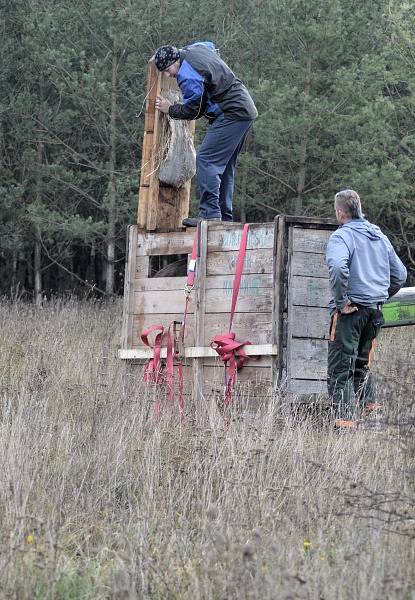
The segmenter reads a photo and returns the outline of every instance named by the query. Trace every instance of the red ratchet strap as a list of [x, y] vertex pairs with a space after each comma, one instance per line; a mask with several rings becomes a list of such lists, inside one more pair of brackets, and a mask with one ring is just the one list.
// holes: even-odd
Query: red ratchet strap
[[[183, 376], [183, 371], [182, 356], [179, 351], [175, 346], [175, 341], [176, 325], [181, 325], [180, 338], [182, 349], [184, 345], [185, 330], [190, 294], [193, 289], [196, 275], [196, 266], [198, 251], [198, 243], [199, 227], [194, 236], [191, 258], [188, 267], [188, 273], [185, 288], [185, 296], [186, 296], [184, 313], [182, 322], [172, 322], [166, 330], [163, 325], [154, 325], [143, 331], [141, 335], [141, 339], [144, 344], [153, 349], [153, 356], [148, 362], [145, 368], [144, 375], [144, 382], [149, 383], [160, 384], [164, 383], [164, 371], [165, 369], [169, 401], [174, 405], [174, 367], [176, 367], [177, 373], [178, 401], [180, 414], [184, 413]], [[166, 355], [165, 366], [161, 361], [161, 351], [163, 344], [163, 338], [166, 338]], [[160, 398], [158, 398], [155, 405], [156, 414], [160, 415], [161, 405]], [[157, 332], [154, 342], [154, 346], [151, 346], [148, 338], [153, 332]]]
[[[229, 330], [228, 334], [218, 335], [212, 341], [211, 346], [218, 354], [220, 358], [224, 363], [225, 371], [225, 381], [224, 402], [227, 406], [231, 401], [236, 371], [242, 368], [248, 357], [242, 348], [246, 345], [251, 345], [250, 341], [240, 342], [235, 341], [235, 334], [231, 331], [233, 323], [234, 315], [239, 292], [246, 250], [249, 224], [245, 224], [243, 230], [238, 255], [235, 272], [232, 295], [230, 319]], [[229, 377], [227, 377], [227, 366], [229, 362]]]
[[190, 299], [190, 295], [194, 287], [195, 280], [196, 276], [196, 268], [198, 255], [198, 251], [200, 230], [199, 226], [198, 226], [194, 236], [191, 256], [190, 260], [188, 264], [187, 275], [187, 279], [184, 290], [185, 296], [186, 297], [182, 325], [182, 342], [184, 345], [185, 333], [185, 329], [187, 320], [188, 306]]
[[[174, 404], [174, 366], [177, 367], [179, 397], [178, 402], [181, 415], [184, 410], [183, 385], [183, 366], [179, 360], [175, 365], [173, 334], [174, 322], [165, 330], [162, 325], [154, 325], [142, 332], [141, 339], [145, 345], [153, 349], [153, 356], [148, 362], [145, 368], [144, 375], [144, 383], [148, 383], [160, 384], [164, 383], [164, 370], [166, 374], [165, 380], [167, 384], [169, 401]], [[166, 348], [167, 350], [165, 364], [164, 366], [161, 361], [161, 353], [163, 337], [167, 338]], [[160, 415], [161, 405], [160, 398], [157, 398], [155, 409], [157, 415]], [[148, 338], [150, 334], [157, 332], [155, 339], [153, 347]]]

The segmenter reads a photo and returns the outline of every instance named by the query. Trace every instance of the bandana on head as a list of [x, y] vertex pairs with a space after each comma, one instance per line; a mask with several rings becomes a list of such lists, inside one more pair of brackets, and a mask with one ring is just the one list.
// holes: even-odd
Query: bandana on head
[[178, 50], [176, 47], [169, 45], [159, 47], [156, 52], [154, 57], [156, 66], [159, 71], [163, 71], [175, 62], [180, 59], [180, 55]]

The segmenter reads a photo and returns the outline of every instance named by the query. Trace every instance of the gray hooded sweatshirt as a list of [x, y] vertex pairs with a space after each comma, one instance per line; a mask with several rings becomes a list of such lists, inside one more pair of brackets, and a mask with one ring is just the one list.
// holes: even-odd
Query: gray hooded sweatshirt
[[397, 293], [406, 280], [407, 274], [406, 268], [396, 254], [389, 240], [382, 232], [378, 226], [372, 224], [364, 219], [353, 219], [337, 229], [331, 236], [328, 243], [326, 253], [331, 289], [333, 296], [329, 304], [330, 308], [342, 309], [349, 299], [355, 303], [374, 308], [379, 303], [383, 303], [391, 296]]

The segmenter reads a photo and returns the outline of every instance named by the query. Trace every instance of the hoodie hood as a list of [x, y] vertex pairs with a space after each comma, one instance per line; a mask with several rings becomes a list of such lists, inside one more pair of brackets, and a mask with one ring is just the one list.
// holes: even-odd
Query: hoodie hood
[[352, 220], [343, 225], [342, 229], [350, 229], [354, 232], [358, 233], [372, 240], [382, 239], [383, 235], [379, 227], [371, 223], [365, 219], [352, 219]]

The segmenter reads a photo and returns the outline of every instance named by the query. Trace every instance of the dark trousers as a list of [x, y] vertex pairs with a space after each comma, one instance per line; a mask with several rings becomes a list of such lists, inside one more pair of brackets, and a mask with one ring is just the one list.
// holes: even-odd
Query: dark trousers
[[375, 340], [384, 321], [381, 310], [358, 305], [358, 311], [348, 314], [334, 313], [331, 318], [330, 337], [328, 352], [328, 392], [331, 399], [333, 408], [338, 418], [351, 419], [356, 414], [357, 408], [361, 409], [373, 401], [375, 392], [373, 377], [370, 372], [370, 360]]
[[225, 221], [233, 221], [232, 205], [235, 169], [238, 155], [241, 150], [248, 132], [253, 122], [252, 120], [234, 120], [221, 113], [209, 127], [205, 137], [197, 152], [196, 163], [199, 204], [199, 216], [206, 219], [221, 218]]

